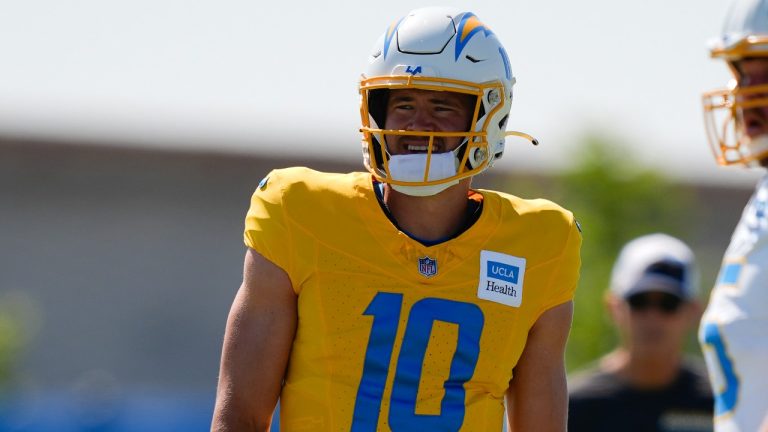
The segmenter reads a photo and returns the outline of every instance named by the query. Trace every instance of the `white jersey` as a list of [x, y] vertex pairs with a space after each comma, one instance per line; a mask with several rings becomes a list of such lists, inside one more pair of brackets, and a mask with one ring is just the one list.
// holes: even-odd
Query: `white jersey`
[[768, 413], [768, 176], [764, 176], [758, 184], [755, 192], [745, 209], [725, 254], [721, 269], [700, 326], [699, 335], [712, 384], [715, 398], [715, 431], [720, 432], [734, 432], [757, 431]]

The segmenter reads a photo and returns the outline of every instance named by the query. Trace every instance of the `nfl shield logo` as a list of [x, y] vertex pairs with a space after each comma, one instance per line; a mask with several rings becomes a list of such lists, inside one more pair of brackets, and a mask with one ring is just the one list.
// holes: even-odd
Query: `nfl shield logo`
[[437, 261], [426, 256], [425, 257], [419, 258], [418, 262], [419, 272], [426, 277], [430, 277], [434, 276], [437, 272]]

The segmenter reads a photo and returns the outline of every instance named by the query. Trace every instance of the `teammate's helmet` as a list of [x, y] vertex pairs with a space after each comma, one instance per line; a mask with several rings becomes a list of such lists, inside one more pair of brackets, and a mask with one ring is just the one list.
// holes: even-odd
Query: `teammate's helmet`
[[[513, 85], [515, 81], [506, 52], [494, 33], [472, 13], [451, 8], [434, 7], [414, 10], [391, 25], [376, 43], [360, 83], [364, 164], [379, 181], [399, 186], [422, 188], [427, 191], [418, 195], [431, 194], [443, 189], [445, 185], [482, 172], [503, 154], [507, 119], [511, 106]], [[423, 132], [384, 130], [388, 90], [415, 89], [450, 91], [473, 95], [477, 98], [469, 130], [460, 132]], [[428, 160], [432, 153], [435, 137], [460, 137], [465, 138], [456, 153], [456, 174], [445, 178], [431, 178], [427, 163], [423, 179], [416, 181], [394, 179], [389, 167], [390, 156], [384, 144], [384, 135], [410, 135], [429, 136]], [[508, 132], [532, 140], [528, 135], [516, 132]]]
[[749, 137], [746, 133], [743, 115], [745, 109], [768, 107], [768, 85], [743, 85], [739, 81], [738, 61], [747, 58], [768, 58], [768, 0], [737, 0], [732, 6], [727, 16], [722, 35], [711, 43], [710, 51], [713, 58], [719, 58], [726, 61], [734, 75], [727, 88], [704, 93], [703, 100], [706, 132], [717, 162], [722, 165], [741, 164], [752, 164], [768, 157], [768, 137]]

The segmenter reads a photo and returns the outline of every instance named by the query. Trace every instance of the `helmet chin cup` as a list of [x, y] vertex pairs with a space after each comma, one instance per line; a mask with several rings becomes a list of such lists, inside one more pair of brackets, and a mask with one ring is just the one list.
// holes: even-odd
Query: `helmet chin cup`
[[419, 197], [435, 195], [459, 183], [458, 179], [449, 182], [427, 186], [406, 186], [393, 184], [389, 184], [394, 190], [410, 196], [417, 196]]

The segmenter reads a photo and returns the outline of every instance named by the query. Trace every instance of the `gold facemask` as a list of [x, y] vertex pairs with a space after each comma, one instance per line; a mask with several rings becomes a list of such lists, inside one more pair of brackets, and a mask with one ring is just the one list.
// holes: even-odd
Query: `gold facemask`
[[[731, 165], [738, 164], [751, 165], [768, 157], [768, 136], [758, 137], [751, 137], [746, 134], [746, 125], [744, 119], [745, 110], [760, 108], [768, 108], [768, 85], [740, 86], [737, 79], [733, 79], [727, 88], [705, 92], [702, 97], [705, 128], [708, 140], [716, 161], [721, 165]], [[749, 36], [728, 47], [717, 47], [711, 50], [712, 58], [722, 58], [727, 61], [735, 77], [739, 75], [734, 63], [745, 58], [768, 57], [768, 36]]]
[[[360, 82], [362, 128], [361, 129], [365, 166], [378, 181], [401, 186], [432, 186], [454, 182], [477, 174], [486, 169], [493, 159], [488, 139], [489, 126], [497, 111], [508, 107], [503, 84], [499, 82], [480, 84], [443, 78], [415, 76], [386, 76], [382, 77], [363, 78]], [[477, 99], [468, 131], [449, 132], [390, 130], [381, 128], [373, 123], [369, 110], [369, 99], [371, 92], [380, 89], [415, 89], [437, 91], [449, 91], [472, 95]], [[386, 135], [428, 136], [427, 153], [423, 179], [419, 181], [401, 181], [394, 179], [389, 168], [389, 156], [386, 149], [385, 140]], [[436, 139], [453, 138], [461, 138], [460, 151], [456, 151], [457, 159], [456, 174], [450, 177], [430, 180], [429, 169]], [[518, 136], [537, 144], [536, 140], [528, 135], [520, 132], [504, 132], [504, 136]]]

